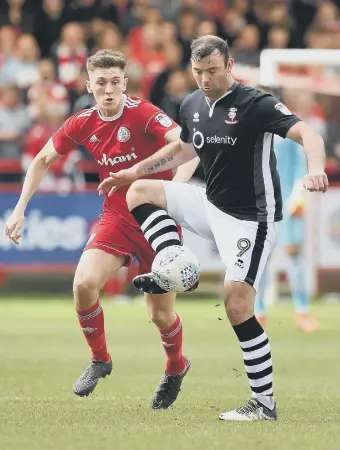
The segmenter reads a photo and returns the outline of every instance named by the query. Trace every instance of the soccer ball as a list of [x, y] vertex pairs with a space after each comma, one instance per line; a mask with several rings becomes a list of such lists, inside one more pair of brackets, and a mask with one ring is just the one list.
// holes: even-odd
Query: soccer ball
[[154, 259], [152, 266], [152, 272], [156, 283], [163, 289], [169, 292], [175, 292], [180, 293], [186, 291], [196, 284], [199, 279], [200, 273], [200, 265], [196, 256], [192, 251], [185, 247], [176, 245], [174, 246], [167, 247], [159, 252]]

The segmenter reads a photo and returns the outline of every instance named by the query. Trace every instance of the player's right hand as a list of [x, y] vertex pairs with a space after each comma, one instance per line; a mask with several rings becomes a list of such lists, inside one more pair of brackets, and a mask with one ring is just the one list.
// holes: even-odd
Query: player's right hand
[[102, 181], [98, 187], [99, 195], [106, 195], [111, 196], [119, 187], [132, 184], [135, 181], [139, 179], [138, 175], [137, 170], [133, 168], [126, 169], [115, 173], [110, 172], [110, 176]]
[[14, 210], [11, 215], [8, 219], [6, 223], [6, 234], [15, 244], [19, 245], [19, 241], [21, 237], [21, 235], [19, 234], [22, 227], [24, 223], [25, 218], [23, 213]]
[[328, 178], [325, 172], [310, 172], [306, 175], [304, 176], [303, 183], [305, 190], [312, 192], [325, 192], [328, 190], [329, 184]]

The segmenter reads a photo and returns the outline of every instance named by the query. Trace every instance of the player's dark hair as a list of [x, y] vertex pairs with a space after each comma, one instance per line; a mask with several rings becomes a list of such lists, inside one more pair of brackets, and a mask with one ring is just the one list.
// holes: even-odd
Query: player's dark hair
[[104, 49], [95, 53], [95, 54], [88, 58], [86, 66], [88, 71], [92, 71], [97, 68], [106, 69], [114, 67], [117, 67], [125, 71], [127, 63], [125, 57], [123, 53], [119, 51], [115, 51], [108, 49]]
[[229, 58], [229, 50], [227, 42], [221, 38], [217, 36], [211, 35], [206, 35], [200, 37], [193, 40], [191, 44], [191, 57], [193, 61], [198, 62], [211, 55], [215, 52], [220, 53], [224, 57], [226, 64]]

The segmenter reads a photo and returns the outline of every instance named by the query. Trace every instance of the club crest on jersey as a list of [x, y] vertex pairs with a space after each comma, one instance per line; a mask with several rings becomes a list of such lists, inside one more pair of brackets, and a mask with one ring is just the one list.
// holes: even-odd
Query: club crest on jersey
[[160, 123], [163, 127], [167, 128], [171, 127], [172, 123], [171, 119], [166, 115], [162, 113], [156, 115], [155, 120]]
[[229, 120], [225, 120], [226, 123], [230, 124], [234, 124], [238, 123], [238, 120], [235, 120], [236, 115], [237, 111], [237, 108], [233, 107], [228, 109], [230, 110], [229, 111], [228, 116]]
[[118, 131], [117, 136], [118, 141], [123, 142], [125, 142], [129, 140], [131, 136], [131, 134], [129, 130], [125, 127], [120, 127]]

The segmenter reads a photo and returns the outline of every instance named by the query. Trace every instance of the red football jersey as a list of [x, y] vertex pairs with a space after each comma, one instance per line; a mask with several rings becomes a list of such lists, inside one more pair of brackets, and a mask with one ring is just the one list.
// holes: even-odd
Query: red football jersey
[[[168, 131], [179, 126], [161, 110], [146, 100], [137, 97], [124, 95], [122, 107], [116, 115], [111, 117], [104, 117], [100, 115], [97, 106], [80, 112], [70, 117], [58, 131], [52, 137], [55, 148], [59, 154], [64, 155], [74, 148], [75, 143], [84, 146], [97, 162], [99, 175], [101, 180], [109, 177], [109, 172], [114, 172], [131, 167], [138, 162], [152, 155], [166, 144], [165, 135]], [[125, 197], [128, 187], [122, 187], [110, 197], [106, 197], [104, 204], [104, 212], [110, 212], [134, 224], [134, 221], [128, 210]], [[172, 170], [155, 174], [149, 178], [169, 180], [173, 178]]]

